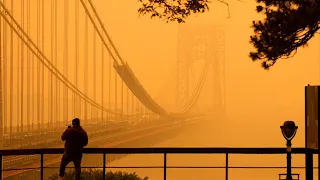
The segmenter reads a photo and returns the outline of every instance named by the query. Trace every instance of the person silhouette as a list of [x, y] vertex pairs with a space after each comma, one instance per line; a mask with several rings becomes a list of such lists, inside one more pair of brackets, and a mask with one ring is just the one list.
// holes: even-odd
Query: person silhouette
[[59, 178], [57, 179], [62, 179], [65, 173], [65, 169], [69, 162], [73, 161], [75, 168], [75, 178], [76, 180], [80, 180], [81, 170], [81, 163], [83, 151], [83, 147], [87, 145], [88, 143], [88, 136], [85, 130], [80, 126], [80, 122], [79, 118], [76, 118], [72, 120], [72, 127], [70, 126], [65, 130], [61, 137], [62, 141], [65, 141], [65, 148], [64, 153], [61, 160], [59, 174]]

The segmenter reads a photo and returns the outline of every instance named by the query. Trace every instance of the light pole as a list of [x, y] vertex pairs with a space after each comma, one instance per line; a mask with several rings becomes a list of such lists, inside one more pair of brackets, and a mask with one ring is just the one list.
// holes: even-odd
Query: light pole
[[287, 144], [287, 175], [286, 180], [292, 180], [291, 169], [291, 141], [294, 137], [296, 133], [298, 128], [293, 121], [287, 121], [285, 122], [284, 122], [283, 126], [280, 126], [282, 134], [287, 141], [286, 146]]

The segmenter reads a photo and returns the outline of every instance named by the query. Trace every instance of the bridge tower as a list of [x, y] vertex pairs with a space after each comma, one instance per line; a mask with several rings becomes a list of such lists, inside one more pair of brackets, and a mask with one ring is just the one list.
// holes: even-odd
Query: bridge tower
[[206, 83], [212, 85], [212, 105], [212, 115], [224, 119], [226, 116], [226, 97], [225, 62], [225, 32], [222, 27], [211, 24], [181, 24], [178, 28], [178, 42], [177, 65], [176, 102], [177, 107], [180, 109], [187, 103], [194, 89], [190, 90], [191, 81], [193, 66], [194, 63], [199, 60], [203, 61], [207, 58], [211, 58], [210, 62], [212, 67], [208, 73], [208, 77]]

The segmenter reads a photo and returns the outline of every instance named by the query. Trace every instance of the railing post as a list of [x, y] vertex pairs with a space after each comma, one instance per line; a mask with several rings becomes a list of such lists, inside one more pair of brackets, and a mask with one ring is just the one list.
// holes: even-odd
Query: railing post
[[2, 177], [3, 169], [2, 164], [3, 166], [3, 157], [4, 156], [0, 155], [0, 180], [4, 179]]
[[166, 173], [167, 167], [167, 153], [164, 153], [164, 180], [168, 179], [166, 177], [167, 171]]
[[226, 155], [226, 165], [225, 169], [226, 167], [225, 172], [225, 179], [228, 180], [228, 157], [229, 157], [228, 153], [224, 154]]
[[41, 153], [40, 156], [40, 180], [43, 180], [44, 176], [43, 167], [44, 160], [43, 155], [43, 153]]
[[103, 156], [103, 171], [102, 171], [103, 173], [102, 177], [104, 178], [101, 179], [105, 180], [106, 174], [106, 154], [104, 151]]
[[313, 178], [313, 155], [311, 151], [309, 150], [311, 149], [306, 149], [305, 159], [306, 167], [305, 172], [306, 176], [306, 180], [310, 180], [308, 179], [312, 180]]

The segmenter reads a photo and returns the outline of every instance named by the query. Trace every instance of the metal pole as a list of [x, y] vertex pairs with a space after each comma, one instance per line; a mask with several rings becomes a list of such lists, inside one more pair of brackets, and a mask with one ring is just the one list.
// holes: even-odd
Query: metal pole
[[[319, 169], [320, 165], [320, 155], [318, 150], [318, 180], [320, 180], [320, 173], [319, 175], [320, 171], [320, 167]], [[318, 145], [319, 143], [319, 134], [320, 136], [319, 132], [319, 128], [318, 131]], [[313, 170], [313, 166], [312, 165], [312, 170]], [[319, 92], [318, 91], [318, 93], [319, 93]], [[311, 156], [312, 156], [312, 155], [311, 154]], [[313, 171], [312, 171], [312, 172], [313, 172]]]
[[102, 177], [103, 175], [103, 180], [107, 179], [106, 178], [105, 175], [106, 177], [106, 153], [103, 153], [103, 172]]
[[310, 149], [307, 149], [306, 152], [305, 159], [306, 167], [305, 172], [306, 176], [306, 180], [313, 179], [313, 155], [310, 151]]
[[289, 140], [287, 140], [287, 175], [286, 180], [292, 180], [291, 169], [291, 141]]
[[44, 170], [43, 172], [44, 169], [43, 168], [44, 164], [43, 166], [44, 160], [42, 152], [40, 155], [40, 180], [43, 180], [44, 176]]
[[2, 179], [3, 167], [3, 158], [2, 157], [4, 156], [0, 155], [0, 179], [2, 180], [3, 178]]
[[167, 168], [167, 153], [164, 153], [164, 180], [168, 179], [167, 178], [166, 175], [167, 177], [167, 170], [166, 172]]
[[225, 177], [225, 179], [228, 180], [228, 161], [229, 155], [230, 154], [226, 153], [226, 169], [225, 174], [226, 172]]

